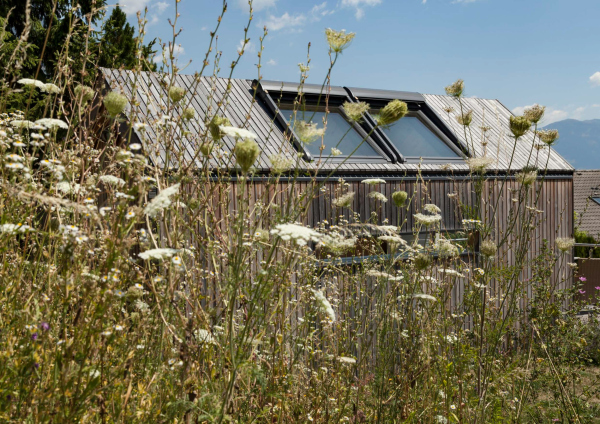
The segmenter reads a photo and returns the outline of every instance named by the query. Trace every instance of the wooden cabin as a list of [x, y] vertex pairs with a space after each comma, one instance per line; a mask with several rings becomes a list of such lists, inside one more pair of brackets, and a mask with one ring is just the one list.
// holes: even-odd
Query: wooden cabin
[[[537, 208], [541, 210], [540, 222], [529, 251], [531, 257], [537, 253], [546, 239], [552, 247], [556, 237], [573, 237], [573, 167], [553, 149], [535, 149], [532, 130], [516, 142], [509, 128], [510, 111], [498, 100], [471, 98], [458, 99], [444, 95], [432, 95], [401, 91], [332, 86], [323, 95], [321, 86], [305, 84], [302, 91], [306, 111], [321, 125], [326, 103], [329, 111], [327, 129], [323, 142], [325, 148], [321, 151], [318, 143], [303, 146], [289, 124], [294, 102], [298, 97], [298, 83], [177, 75], [172, 84], [185, 88], [187, 97], [180, 103], [195, 110], [196, 119], [190, 121], [188, 134], [179, 138], [181, 142], [168, 148], [180, 150], [186, 164], [200, 164], [200, 158], [196, 155], [200, 134], [206, 134], [205, 118], [216, 113], [227, 117], [233, 126], [245, 128], [257, 134], [261, 153], [249, 185], [250, 199], [260, 198], [271, 173], [271, 156], [278, 154], [297, 161], [301, 174], [294, 178], [294, 191], [303, 192], [315, 174], [317, 180], [326, 181], [324, 189], [312, 203], [304, 219], [305, 224], [314, 226], [323, 221], [336, 222], [340, 214], [348, 217], [352, 212], [345, 208], [343, 212], [331, 205], [341, 178], [351, 186], [347, 189], [356, 193], [351, 209], [366, 222], [375, 211], [379, 224], [405, 222], [401, 230], [406, 237], [412, 237], [413, 214], [419, 211], [424, 203], [433, 203], [441, 209], [443, 231], [450, 233], [464, 230], [464, 211], [458, 205], [458, 200], [467, 205], [475, 203], [472, 176], [466, 158], [486, 156], [493, 159], [483, 191], [484, 208], [500, 198], [494, 225], [497, 234], [502, 234], [514, 203], [512, 192], [520, 186], [513, 175], [524, 167], [533, 166], [548, 170], [540, 173], [536, 187], [541, 187]], [[170, 77], [156, 73], [141, 73], [104, 69], [103, 76], [106, 90], [118, 90], [138, 102], [135, 112], [137, 122], [149, 124], [142, 135], [135, 127], [131, 142], [150, 142], [163, 148], [148, 152], [155, 163], [164, 166], [167, 154], [153, 127], [161, 121]], [[409, 107], [409, 114], [388, 129], [374, 128], [374, 114], [393, 99], [403, 100]], [[395, 207], [392, 201], [385, 202], [369, 197], [370, 192], [379, 191], [389, 198], [398, 189], [415, 196], [408, 211]], [[341, 106], [344, 102], [363, 101], [369, 103], [371, 110], [360, 124], [350, 122]], [[471, 109], [474, 118], [468, 129], [459, 124], [456, 116]], [[236, 141], [225, 136], [222, 149], [232, 150]], [[386, 182], [375, 185], [360, 184], [366, 178], [377, 178]], [[288, 181], [283, 175], [277, 184], [285, 194]], [[239, 184], [233, 163], [230, 184]], [[330, 154], [333, 146], [343, 153], [335, 157]], [[366, 253], [358, 252], [356, 260]], [[344, 156], [356, 150], [350, 158]], [[511, 251], [506, 254], [510, 263]]]

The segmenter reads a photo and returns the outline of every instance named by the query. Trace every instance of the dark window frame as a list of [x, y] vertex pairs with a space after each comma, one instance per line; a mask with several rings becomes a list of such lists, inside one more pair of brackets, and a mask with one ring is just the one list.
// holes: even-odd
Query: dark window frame
[[[424, 97], [418, 93], [395, 91], [363, 89], [332, 86], [327, 88], [328, 104], [329, 108], [339, 108], [339, 112], [344, 118], [381, 157], [369, 156], [332, 156], [323, 154], [322, 158], [333, 162], [362, 163], [415, 163], [422, 162], [432, 164], [461, 163], [469, 156], [467, 146], [460, 142], [454, 133], [426, 103]], [[424, 157], [404, 156], [380, 127], [375, 129], [376, 123], [371, 113], [366, 113], [361, 124], [350, 122], [341, 105], [345, 102], [366, 101], [375, 110], [381, 109], [390, 101], [396, 99], [405, 101], [409, 108], [409, 116], [416, 116], [429, 130], [459, 156], [453, 157]], [[305, 161], [315, 161], [315, 157], [308, 149], [304, 147], [290, 125], [284, 113], [279, 109], [279, 105], [293, 105], [299, 98], [300, 85], [296, 83], [253, 80], [253, 89], [274, 116], [274, 120], [289, 138], [297, 151], [301, 152]], [[303, 84], [301, 101], [308, 106], [324, 106], [326, 97], [325, 88], [319, 85]]]

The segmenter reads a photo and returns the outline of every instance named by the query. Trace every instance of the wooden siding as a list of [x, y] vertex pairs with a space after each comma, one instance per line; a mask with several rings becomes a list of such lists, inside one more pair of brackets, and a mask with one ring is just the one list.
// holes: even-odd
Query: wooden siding
[[[451, 231], [464, 230], [462, 212], [457, 200], [470, 207], [475, 205], [471, 182], [466, 180], [416, 181], [403, 181], [399, 180], [373, 186], [354, 181], [348, 182], [344, 192], [353, 191], [356, 195], [351, 210], [335, 208], [332, 204], [341, 185], [337, 182], [325, 182], [323, 191], [317, 191], [318, 195], [308, 206], [305, 215], [298, 220], [304, 224], [313, 227], [326, 221], [331, 225], [339, 223], [342, 219], [351, 220], [353, 214], [358, 214], [361, 222], [368, 222], [372, 212], [378, 215], [377, 224], [402, 225], [402, 232], [411, 232], [414, 225], [413, 215], [427, 203], [435, 203], [443, 212], [442, 230]], [[531, 195], [526, 204], [515, 202], [513, 197], [520, 184], [515, 181], [489, 180], [485, 183], [483, 193], [483, 208], [491, 220], [491, 211], [496, 204], [494, 199], [499, 199], [494, 224], [493, 237], [498, 241], [505, 235], [508, 224], [515, 213], [529, 207], [540, 211], [525, 210], [534, 217], [535, 231], [525, 247], [527, 260], [532, 261], [540, 252], [545, 241], [555, 253], [554, 239], [558, 237], [571, 237], [573, 232], [572, 179], [566, 178], [539, 182], [530, 191]], [[303, 194], [315, 189], [311, 182], [305, 182], [268, 184], [260, 181], [246, 183], [247, 202], [251, 207], [259, 202], [266, 204], [272, 199], [282, 207], [300, 199]], [[230, 225], [232, 218], [238, 213], [237, 194], [241, 187], [239, 182], [214, 188], [214, 199], [205, 206], [215, 212], [215, 219], [224, 229]], [[414, 196], [409, 211], [395, 207], [391, 200], [385, 203], [369, 198], [368, 193], [376, 191], [383, 193], [389, 198], [396, 190], [403, 190]], [[573, 260], [571, 253], [560, 257], [555, 267], [553, 278], [563, 277], [569, 280], [560, 286], [564, 289], [569, 283], [570, 268], [565, 264]], [[496, 260], [506, 266], [515, 265], [515, 253], [509, 248], [498, 252]], [[461, 304], [463, 287], [458, 285], [453, 293], [451, 305]], [[531, 277], [531, 267], [527, 266], [518, 278], [522, 281], [528, 281]], [[541, 188], [536, 208], [532, 197], [536, 188]], [[491, 296], [501, 295], [492, 283]], [[274, 222], [262, 222], [263, 228], [270, 228]], [[532, 294], [529, 289], [521, 306]], [[222, 204], [229, 204], [229, 210], [223, 210]], [[456, 197], [449, 197], [448, 193], [456, 193]], [[522, 224], [517, 218], [516, 227]], [[205, 264], [210, 269], [212, 264]]]

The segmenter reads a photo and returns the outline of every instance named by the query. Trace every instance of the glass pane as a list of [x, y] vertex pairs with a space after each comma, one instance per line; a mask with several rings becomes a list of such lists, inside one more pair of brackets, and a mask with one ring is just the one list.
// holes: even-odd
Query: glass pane
[[592, 197], [592, 200], [599, 204], [600, 206], [600, 197]]
[[459, 157], [449, 146], [436, 135], [422, 122], [415, 116], [406, 116], [389, 127], [382, 130], [394, 144], [401, 154], [407, 157]]
[[[335, 147], [341, 151], [343, 156], [349, 156], [359, 144], [360, 146], [351, 156], [370, 156], [381, 157], [368, 142], [363, 140], [359, 133], [353, 129], [351, 124], [346, 121], [339, 113], [332, 111], [327, 115], [327, 128], [325, 132], [323, 143], [325, 147], [323, 154], [324, 157], [329, 156], [331, 152], [331, 148]], [[319, 129], [323, 128], [323, 120], [326, 112], [301, 111], [299, 109], [296, 114], [297, 119], [303, 119], [308, 120], [312, 118], [312, 122], [316, 123]], [[315, 142], [304, 147], [315, 157], [320, 155], [320, 141], [318, 138]], [[293, 109], [282, 107], [281, 111], [288, 121], [293, 114]]]

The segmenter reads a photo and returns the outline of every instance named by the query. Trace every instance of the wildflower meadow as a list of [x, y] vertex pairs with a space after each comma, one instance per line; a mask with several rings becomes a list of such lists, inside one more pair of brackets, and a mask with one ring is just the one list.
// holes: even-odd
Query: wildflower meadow
[[[470, 172], [444, 199], [450, 208], [433, 199], [419, 167], [413, 184], [367, 176], [355, 185], [335, 175], [342, 148], [318, 149], [328, 128], [311, 122], [301, 95], [310, 71], [310, 55], [301, 65], [291, 127], [302, 145], [318, 146], [312, 171], [301, 168], [302, 155], [284, 155], [288, 145], [270, 155], [271, 172], [258, 178], [256, 167], [264, 137], [225, 117], [236, 63], [222, 64], [215, 42], [227, 6], [209, 34], [211, 44], [194, 81], [208, 81], [214, 88], [201, 94], [178, 83], [179, 70], [175, 58], [179, 1], [172, 18], [173, 39], [157, 47], [163, 62], [152, 63], [144, 39], [146, 18], [140, 13], [130, 63], [101, 62], [103, 42], [87, 25], [96, 10], [74, 6], [63, 13], [72, 18], [65, 43], [43, 67], [25, 32], [19, 38], [9, 36], [5, 18], [0, 48], [3, 71], [0, 88], [0, 422], [23, 423], [600, 423], [599, 382], [600, 336], [595, 315], [580, 320], [580, 279], [573, 258], [573, 238], [544, 239], [536, 232], [549, 205], [540, 201], [550, 149], [560, 134], [536, 127], [545, 111], [538, 105], [507, 121], [513, 152], [526, 133], [535, 136], [530, 155], [536, 165], [502, 174], [491, 172], [495, 160], [485, 152], [465, 159]], [[330, 68], [322, 72], [322, 104], [326, 106], [339, 55], [352, 55], [352, 41], [361, 34], [330, 29], [317, 36], [327, 39]], [[470, 143], [474, 111], [462, 107], [465, 82], [458, 80], [444, 89], [462, 108], [446, 112]], [[159, 117], [143, 120], [137, 81], [154, 71], [165, 97], [146, 96]], [[409, 113], [405, 101], [391, 100], [376, 114], [375, 128], [391, 126]], [[128, 69], [132, 90], [109, 89], [102, 76], [106, 68]], [[328, 218], [309, 225], [313, 203], [327, 195], [331, 200]], [[360, 122], [371, 106], [362, 101], [342, 105], [349, 121]], [[198, 116], [191, 103], [194, 96], [203, 96], [207, 116]], [[453, 216], [461, 230], [448, 234], [443, 224]], [[270, 34], [265, 30], [258, 50], [257, 81], [261, 79], [262, 40]], [[356, 206], [362, 201], [376, 206], [365, 217]], [[507, 197], [502, 199], [485, 188], [492, 183]], [[31, 27], [31, 8], [26, 8], [24, 26]], [[500, 216], [500, 203], [510, 205], [510, 211]], [[394, 211], [392, 216], [382, 216], [383, 205]]]

